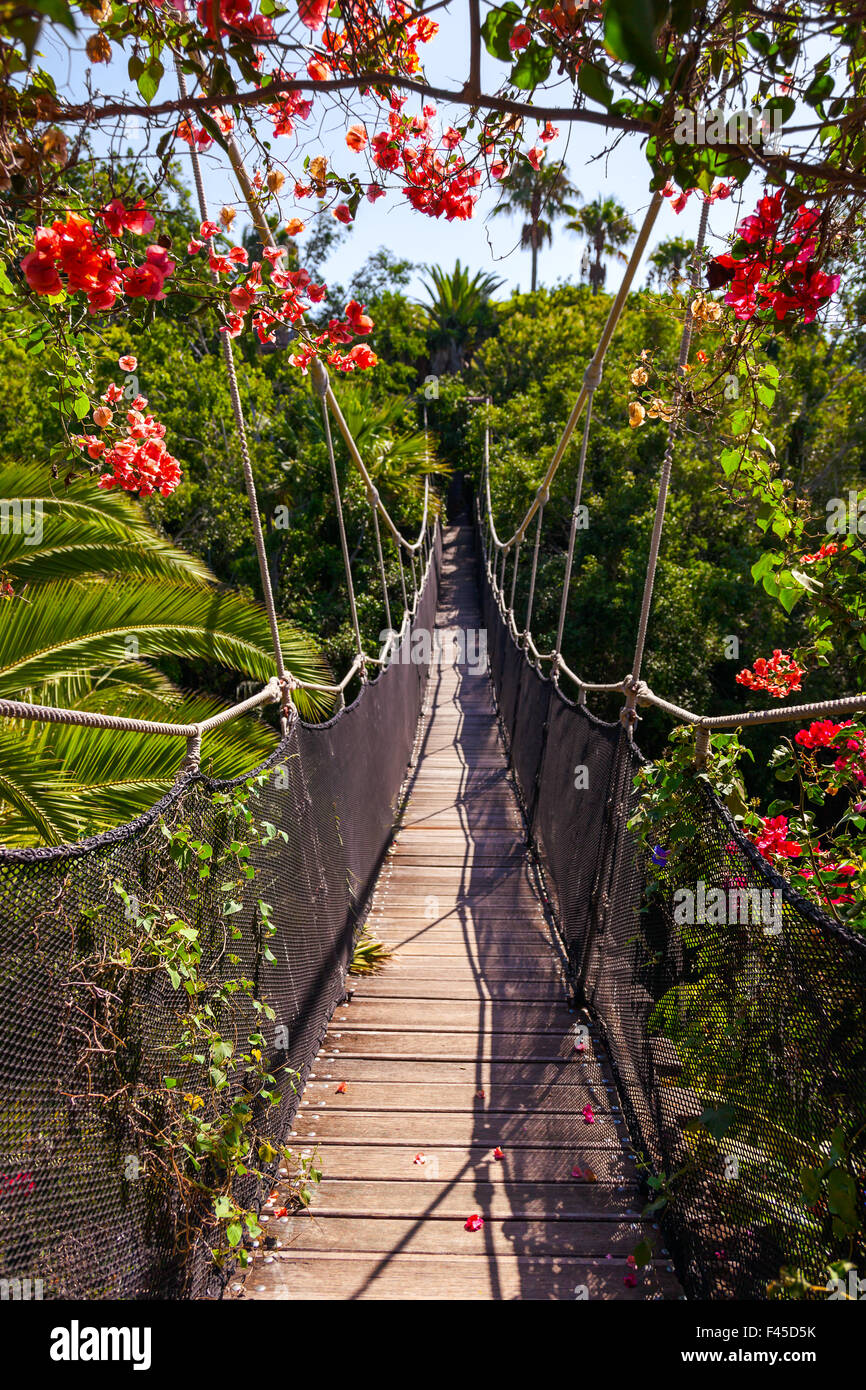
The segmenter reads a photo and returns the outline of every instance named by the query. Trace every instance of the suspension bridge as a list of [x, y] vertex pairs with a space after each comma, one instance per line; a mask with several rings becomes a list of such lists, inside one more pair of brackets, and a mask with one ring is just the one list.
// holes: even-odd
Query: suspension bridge
[[[338, 684], [313, 687], [334, 697], [334, 716], [319, 725], [300, 720], [282, 654], [230, 338], [222, 338], [264, 595], [273, 631], [275, 676], [259, 694], [199, 725], [177, 726], [4, 700], [0, 717], [151, 732], [186, 744], [174, 787], [138, 820], [73, 845], [0, 851], [0, 1276], [43, 1281], [49, 1297], [67, 1298], [309, 1298], [647, 1299], [761, 1297], [785, 1265], [819, 1277], [838, 1246], [830, 1210], [805, 1202], [798, 1174], [844, 1128], [858, 1173], [864, 1160], [865, 944], [800, 897], [766, 863], [701, 778], [683, 781], [676, 810], [678, 885], [771, 887], [783, 901], [779, 932], [753, 922], [683, 929], [665, 892], [645, 900], [643, 851], [631, 833], [638, 708], [648, 703], [695, 729], [695, 769], [705, 766], [712, 729], [866, 709], [866, 696], [718, 718], [686, 710], [648, 688], [641, 675], [682, 397], [673, 400], [632, 669], [622, 680], [590, 683], [565, 664], [562, 648], [594, 391], [662, 198], [654, 196], [578, 397], [531, 504], [511, 537], [500, 536], [491, 508], [489, 436], [475, 500], [453, 494], [444, 532], [427, 490], [418, 537], [402, 535], [365, 465], [321, 365], [313, 362], [312, 386], [321, 401], [356, 656]], [[264, 1188], [246, 1175], [237, 1199], [262, 1213], [248, 1273], [213, 1266], [207, 1224], [191, 1221], [196, 1182], [176, 1171], [176, 1189], [141, 1143], [143, 1121], [167, 1133], [158, 1103], [144, 1115], [140, 1095], [157, 1095], [176, 1036], [175, 986], [166, 971], [128, 969], [149, 903], [196, 921], [203, 980], [215, 985], [240, 969], [251, 982], [250, 1017], [281, 1098], [266, 1114], [250, 1096], [250, 1152], [275, 1154], [282, 1143], [323, 1168], [309, 1211], [291, 1209], [292, 1176], [273, 1165]], [[231, 946], [218, 896], [186, 849], [220, 843], [233, 787], [202, 775], [202, 744], [227, 720], [273, 702], [281, 708], [274, 752], [252, 775], [267, 836], [249, 851], [256, 884], [232, 903]], [[331, 421], [368, 492], [386, 625], [403, 609], [386, 652], [363, 650]], [[581, 415], [583, 428], [555, 648], [543, 653], [532, 639], [532, 613], [544, 508]], [[458, 630], [484, 632], [490, 661], [412, 659], [415, 637]], [[369, 979], [348, 976], [353, 947], [365, 923], [395, 948], [395, 958]], [[515, 616], [516, 577], [534, 519], [527, 611]], [[621, 718], [604, 723], [587, 706], [596, 693], [622, 696]], [[399, 559], [399, 594], [388, 588], [388, 545]], [[686, 314], [678, 364], [688, 360], [691, 321]], [[270, 934], [263, 933], [262, 898], [271, 905]], [[193, 148], [202, 218], [208, 210]], [[694, 264], [707, 229], [705, 203]]]

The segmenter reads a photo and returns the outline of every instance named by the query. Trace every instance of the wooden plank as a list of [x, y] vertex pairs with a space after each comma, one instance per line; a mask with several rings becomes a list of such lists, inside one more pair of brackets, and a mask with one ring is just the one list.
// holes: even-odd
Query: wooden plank
[[571, 1171], [576, 1164], [583, 1171], [589, 1166], [599, 1183], [616, 1184], [632, 1182], [635, 1160], [631, 1155], [615, 1147], [576, 1148], [570, 1151], [571, 1166], [563, 1175], [561, 1164], [554, 1169], [551, 1150], [527, 1148], [507, 1150], [502, 1161], [493, 1158], [493, 1147], [479, 1144], [458, 1147], [424, 1146], [424, 1165], [416, 1165], [417, 1147], [383, 1146], [368, 1143], [335, 1143], [320, 1141], [308, 1151], [316, 1154], [327, 1180], [342, 1178], [388, 1180], [418, 1179], [420, 1170], [427, 1181], [472, 1184], [477, 1174], [490, 1183], [557, 1181], [572, 1183]]
[[[346, 1251], [386, 1254], [392, 1251], [417, 1254], [464, 1254], [472, 1248], [461, 1220], [433, 1221], [388, 1217], [371, 1220], [332, 1215], [320, 1220], [318, 1209], [313, 1216], [280, 1225], [291, 1229], [276, 1236], [288, 1256], [301, 1251], [333, 1252]], [[609, 1254], [626, 1270], [625, 1261], [645, 1231], [651, 1231], [647, 1224], [641, 1224], [638, 1230], [632, 1229], [632, 1223], [605, 1223], [601, 1226], [593, 1220], [561, 1220], [554, 1222], [535, 1220], [504, 1220], [484, 1214], [485, 1224], [484, 1246], [486, 1250], [498, 1255], [528, 1254], [596, 1259], [601, 1264]], [[471, 1186], [466, 1199], [471, 1206]]]
[[[548, 1114], [561, 1113], [574, 1117], [588, 1102], [594, 1104], [600, 1083], [583, 1080], [571, 1085], [560, 1085], [553, 1091], [543, 1083], [536, 1085], [505, 1082], [489, 1083], [486, 1087], [471, 1081], [464, 1084], [432, 1082], [428, 1080], [414, 1082], [349, 1081], [342, 1077], [337, 1081], [318, 1080], [307, 1085], [301, 1105], [315, 1110], [322, 1099], [341, 1112], [359, 1110], [392, 1110], [412, 1112], [460, 1111], [466, 1113], [482, 1113], [486, 1111], [504, 1111], [531, 1115], [542, 1109]], [[336, 1091], [339, 1084], [346, 1084], [346, 1091]]]
[[[614, 1267], [613, 1262], [556, 1256], [497, 1255], [486, 1247], [483, 1232], [474, 1232], [476, 1252], [443, 1256], [391, 1253], [382, 1257], [361, 1252], [274, 1254], [269, 1265], [257, 1260], [247, 1281], [244, 1297], [293, 1301], [320, 1300], [450, 1301], [499, 1300], [572, 1301], [578, 1303], [611, 1298], [637, 1302], [658, 1298], [675, 1299], [681, 1294], [673, 1276], [655, 1271], [650, 1277], [642, 1274], [635, 1289], [625, 1284], [625, 1261]], [[591, 1312], [582, 1326], [583, 1335], [591, 1335]], [[473, 1244], [467, 1239], [467, 1252]]]
[[[569, 1116], [557, 1112], [523, 1115], [489, 1111], [479, 1113], [414, 1111], [397, 1114], [390, 1111], [349, 1111], [336, 1109], [329, 1104], [316, 1109], [306, 1108], [299, 1111], [291, 1137], [297, 1141], [327, 1140], [344, 1142], [349, 1139], [374, 1143], [404, 1143], [409, 1133], [419, 1150], [436, 1143], [451, 1147], [477, 1143], [506, 1148], [512, 1147], [550, 1148], [559, 1151], [560, 1174], [566, 1175], [572, 1170], [572, 1144], [584, 1150], [618, 1144], [619, 1118], [603, 1111], [604, 1095], [596, 1094], [594, 1125], [584, 1126], [579, 1113]], [[639, 1206], [639, 1198], [635, 1192], [634, 1203]]]

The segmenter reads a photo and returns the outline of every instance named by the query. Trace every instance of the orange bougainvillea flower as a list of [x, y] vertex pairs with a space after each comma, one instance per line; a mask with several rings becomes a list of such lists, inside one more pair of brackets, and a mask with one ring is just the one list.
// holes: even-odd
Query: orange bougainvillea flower
[[494, 1159], [498, 1160], [502, 1160], [504, 1157], [504, 1153], [501, 1147], [496, 1147], [493, 1151], [493, 1155]]
[[474, 1232], [480, 1230], [484, 1224], [483, 1218], [476, 1213], [469, 1216], [464, 1225], [464, 1229]]
[[93, 419], [98, 428], [105, 428], [110, 425], [113, 418], [113, 412], [105, 406], [99, 406], [93, 412]]
[[360, 123], [356, 123], [349, 127], [345, 138], [347, 146], [352, 150], [359, 153], [365, 148], [368, 138], [364, 125]]
[[347, 1091], [347, 1085], [345, 1081], [342, 1081], [336, 1088], [336, 1094], [345, 1094]]
[[297, 218], [293, 218], [286, 224], [286, 233], [291, 237], [297, 236], [304, 231], [305, 227], [304, 222]]

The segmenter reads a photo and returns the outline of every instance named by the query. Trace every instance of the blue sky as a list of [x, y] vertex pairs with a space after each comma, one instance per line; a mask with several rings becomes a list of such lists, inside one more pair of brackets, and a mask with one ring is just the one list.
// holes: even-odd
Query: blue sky
[[[509, 287], [529, 290], [530, 257], [519, 248], [520, 222], [506, 217], [489, 218], [498, 198], [494, 190], [482, 192], [473, 221], [456, 223], [426, 217], [411, 209], [397, 188], [374, 205], [363, 201], [351, 233], [326, 264], [327, 276], [344, 284], [372, 252], [383, 246], [418, 265], [412, 288], [417, 290], [422, 266], [434, 262], [449, 268], [457, 258], [472, 269], [493, 270]], [[639, 137], [622, 137], [608, 155], [602, 153], [611, 140], [599, 127], [560, 124], [560, 137], [548, 147], [548, 159], [564, 159], [569, 176], [586, 202], [601, 194], [615, 196], [638, 225], [648, 204], [648, 169]], [[344, 137], [348, 119], [340, 109], [325, 110], [325, 102], [317, 103], [300, 144], [288, 136], [274, 141], [274, 152], [300, 175], [303, 153], [325, 153], [336, 170], [362, 173], [363, 160], [346, 149]], [[459, 89], [466, 77], [468, 37], [464, 4], [449, 11], [439, 9], [440, 33], [422, 52], [429, 81]], [[579, 236], [555, 228], [553, 245], [542, 250], [539, 265], [539, 281], [546, 286], [578, 277], [583, 244]], [[63, 91], [81, 96], [87, 63], [80, 40], [70, 46], [53, 38], [46, 43], [43, 59]], [[208, 196], [214, 210], [227, 203], [239, 208], [238, 229], [244, 224], [243, 206], [222, 152], [215, 146], [203, 160]], [[738, 199], [714, 204], [711, 213], [709, 246], [720, 250], [740, 212], [748, 211], [762, 189], [753, 175]], [[680, 216], [666, 204], [660, 212], [647, 254], [665, 237], [696, 235], [699, 203], [694, 197]], [[120, 54], [111, 65], [93, 68], [93, 84], [107, 94], [130, 89], [125, 60]], [[484, 53], [482, 76], [486, 90], [496, 90], [506, 69]], [[281, 215], [309, 218], [309, 203], [298, 209], [286, 198], [281, 200]], [[569, 104], [569, 85], [564, 80], [549, 98], [558, 104]], [[126, 143], [141, 147], [143, 133], [127, 128]], [[529, 121], [525, 127], [526, 147], [534, 141], [535, 125]], [[173, 93], [173, 79], [169, 71], [159, 95]], [[443, 106], [439, 112], [444, 125], [458, 113]], [[616, 284], [619, 268], [609, 267], [608, 288]], [[260, 122], [261, 134], [270, 136], [270, 123]], [[415, 110], [414, 97], [405, 109]]]

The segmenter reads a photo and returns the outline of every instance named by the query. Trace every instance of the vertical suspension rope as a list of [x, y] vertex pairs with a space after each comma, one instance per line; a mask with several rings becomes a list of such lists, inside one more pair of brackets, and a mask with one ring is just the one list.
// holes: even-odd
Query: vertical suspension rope
[[390, 604], [378, 516], [378, 493], [374, 491], [368, 495], [368, 501], [370, 505], [372, 514], [379, 572], [382, 585], [386, 622], [388, 632], [393, 632]]
[[398, 544], [396, 547], [398, 560], [404, 615], [404, 619], [409, 612], [409, 608], [406, 584], [403, 560], [402, 555], [402, 549]]
[[549, 494], [545, 491], [540, 501], [537, 513], [537, 522], [532, 561], [524, 631], [524, 638], [528, 639], [531, 635], [531, 623], [537, 572], [538, 560], [544, 510]]
[[347, 585], [351, 616], [362, 683], [366, 678], [363, 646], [360, 632], [356, 601], [341, 498], [327, 399], [328, 378], [326, 370], [318, 359], [313, 359], [311, 366], [313, 385], [321, 400], [324, 428], [342, 553]]
[[[660, 476], [657, 504], [649, 552], [631, 679], [632, 691], [626, 708], [633, 714], [635, 690], [640, 677], [660, 546], [672, 468], [675, 441], [679, 425], [686, 366], [689, 353], [693, 323], [690, 303], [687, 311], [682, 333], [677, 368], [678, 377], [675, 387], [665, 453]], [[691, 293], [695, 294], [699, 286], [700, 257], [706, 237], [710, 202], [705, 198], [692, 260]]]
[[522, 542], [519, 539], [515, 546], [514, 557], [514, 563], [508, 611], [509, 615], [513, 618], [513, 614], [517, 579], [520, 551]]
[[587, 395], [586, 408], [570, 529], [566, 563], [551, 673], [552, 681], [557, 681], [573, 564], [577, 528], [595, 392], [601, 380], [601, 365], [593, 361], [587, 369], [584, 379]]
[[[228, 333], [220, 333], [234, 417], [239, 439], [243, 472], [249, 507], [265, 608], [270, 629], [278, 676], [284, 688], [284, 713], [288, 703], [289, 675], [285, 667], [262, 527], [243, 409], [240, 397], [232, 345]], [[199, 208], [202, 221], [208, 220], [208, 208], [198, 152], [193, 141], [190, 147], [192, 166]], [[186, 100], [188, 94], [186, 82], [179, 58], [174, 59], [181, 99]]]

